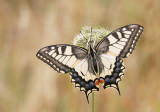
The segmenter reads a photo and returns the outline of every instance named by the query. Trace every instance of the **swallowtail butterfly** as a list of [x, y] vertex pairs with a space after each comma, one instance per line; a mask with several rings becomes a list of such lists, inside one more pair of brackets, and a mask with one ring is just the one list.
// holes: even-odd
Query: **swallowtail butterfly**
[[41, 60], [48, 64], [49, 65], [56, 71], [60, 73], [69, 73], [71, 77], [71, 83], [75, 83], [75, 87], [79, 87], [80, 91], [84, 91], [86, 95], [88, 102], [89, 102], [88, 98], [90, 93], [93, 91], [99, 91], [99, 84], [102, 84], [105, 90], [108, 87], [113, 87], [117, 89], [120, 95], [120, 91], [118, 85], [118, 84], [121, 79], [121, 76], [125, 74], [124, 73], [125, 68], [122, 59], [128, 57], [133, 51], [140, 36], [143, 31], [143, 27], [137, 24], [132, 24], [120, 28], [114, 31], [107, 35], [94, 47], [90, 44], [89, 43], [88, 49], [73, 45], [61, 44], [57, 45], [53, 45], [45, 47], [39, 50], [36, 56]]

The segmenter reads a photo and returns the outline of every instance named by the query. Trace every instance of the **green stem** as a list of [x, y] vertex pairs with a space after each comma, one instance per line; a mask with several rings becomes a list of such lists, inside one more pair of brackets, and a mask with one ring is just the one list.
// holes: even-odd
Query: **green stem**
[[94, 112], [94, 91], [92, 94], [92, 112]]

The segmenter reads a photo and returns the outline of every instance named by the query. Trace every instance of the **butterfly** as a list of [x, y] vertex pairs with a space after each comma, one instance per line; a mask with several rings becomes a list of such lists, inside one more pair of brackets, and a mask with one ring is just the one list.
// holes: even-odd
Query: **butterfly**
[[89, 103], [89, 99], [88, 98], [90, 93], [94, 91], [99, 91], [99, 84], [103, 84], [102, 85], [105, 90], [107, 87], [111, 87], [116, 88], [119, 94], [120, 94], [120, 92], [118, 84], [124, 74], [125, 67], [122, 58], [125, 58], [129, 56], [133, 51], [139, 38], [143, 31], [143, 26], [136, 24], [130, 24], [115, 30], [107, 35], [101, 40], [98, 43], [94, 48], [92, 44], [88, 44], [88, 49], [83, 48], [78, 46], [65, 44], [53, 45], [45, 47], [39, 50], [37, 54], [36, 53], [37, 58], [38, 58], [46, 63], [52, 67], [57, 72], [66, 74], [69, 73], [71, 77], [71, 82], [75, 84], [75, 87], [79, 87], [80, 91], [84, 91], [85, 92], [88, 103]]

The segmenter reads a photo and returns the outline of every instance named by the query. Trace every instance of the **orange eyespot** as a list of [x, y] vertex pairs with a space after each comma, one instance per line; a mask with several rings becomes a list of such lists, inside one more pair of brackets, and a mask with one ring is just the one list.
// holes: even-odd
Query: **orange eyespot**
[[99, 79], [100, 83], [103, 84], [104, 84], [104, 79]]
[[99, 84], [99, 80], [96, 80], [95, 83], [96, 86], [100, 85]]

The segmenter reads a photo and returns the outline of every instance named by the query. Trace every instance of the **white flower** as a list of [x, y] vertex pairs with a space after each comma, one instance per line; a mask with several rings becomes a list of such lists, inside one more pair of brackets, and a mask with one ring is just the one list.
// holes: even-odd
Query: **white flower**
[[80, 34], [76, 35], [73, 41], [73, 44], [84, 48], [88, 49], [88, 45], [91, 44], [94, 48], [97, 44], [97, 43], [110, 33], [110, 31], [108, 31], [108, 30], [104, 28], [92, 27], [84, 26], [86, 27], [82, 27], [82, 31], [81, 29]]

